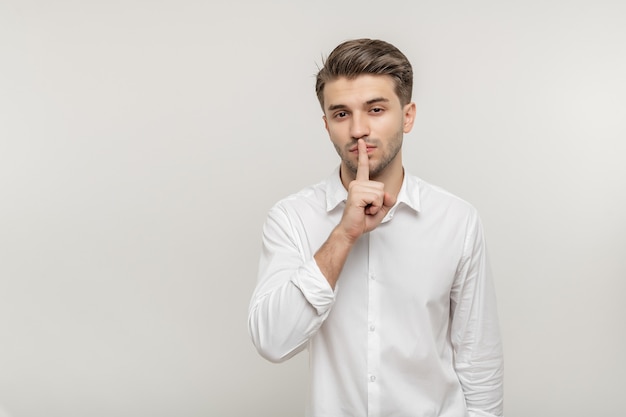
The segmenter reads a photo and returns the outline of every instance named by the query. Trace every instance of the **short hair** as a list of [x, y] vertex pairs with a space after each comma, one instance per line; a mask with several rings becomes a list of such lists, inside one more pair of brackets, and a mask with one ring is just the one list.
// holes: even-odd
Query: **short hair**
[[353, 79], [362, 74], [378, 75], [388, 75], [393, 79], [395, 86], [395, 91], [402, 105], [406, 105], [411, 101], [413, 84], [413, 72], [411, 64], [403, 53], [393, 45], [381, 40], [363, 38], [346, 41], [340, 44], [330, 53], [316, 77], [316, 93], [321, 106], [324, 111], [324, 101], [323, 94], [326, 83], [342, 77]]

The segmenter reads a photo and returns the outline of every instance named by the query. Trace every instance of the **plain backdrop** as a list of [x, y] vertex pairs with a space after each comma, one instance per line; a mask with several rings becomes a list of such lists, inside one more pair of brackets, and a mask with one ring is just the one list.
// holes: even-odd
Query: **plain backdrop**
[[505, 413], [508, 417], [623, 416], [626, 339], [626, 31], [626, 3], [620, 0], [330, 1], [303, 2], [239, 0], [227, 2], [180, 0], [138, 1], [0, 0], [0, 414], [4, 417], [181, 417], [302, 416], [308, 367], [306, 352], [281, 365], [270, 364], [257, 354], [246, 331], [248, 303], [255, 284], [262, 224], [269, 208], [279, 199], [327, 176], [339, 161], [324, 131], [313, 79], [324, 57], [342, 40], [359, 37], [383, 38], [399, 47], [414, 64], [417, 117], [414, 130], [405, 137], [404, 162], [409, 171], [466, 199], [478, 208], [485, 226], [496, 282], [505, 351]]

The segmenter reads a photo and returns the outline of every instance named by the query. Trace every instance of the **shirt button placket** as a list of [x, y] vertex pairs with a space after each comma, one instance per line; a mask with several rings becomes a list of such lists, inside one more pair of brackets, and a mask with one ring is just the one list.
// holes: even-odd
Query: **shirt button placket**
[[367, 334], [367, 374], [368, 382], [367, 386], [368, 396], [368, 417], [379, 417], [380, 407], [379, 378], [380, 356], [380, 346], [379, 333], [377, 329], [379, 322], [379, 299], [378, 282], [380, 277], [377, 276], [379, 261], [376, 257], [379, 252], [377, 247], [376, 231], [369, 233], [368, 244], [368, 283]]

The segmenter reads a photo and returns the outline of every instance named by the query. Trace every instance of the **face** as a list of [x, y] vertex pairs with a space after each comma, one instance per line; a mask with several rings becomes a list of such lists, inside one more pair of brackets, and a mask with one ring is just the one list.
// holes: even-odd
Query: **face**
[[361, 75], [354, 79], [339, 78], [326, 84], [324, 90], [324, 121], [331, 140], [341, 159], [341, 167], [342, 179], [349, 182], [356, 177], [358, 155], [357, 140], [361, 138], [366, 141], [370, 166], [370, 180], [382, 179], [391, 175], [402, 175], [401, 147], [404, 133], [408, 133], [412, 129], [415, 112], [415, 103], [402, 106], [394, 88], [394, 82], [391, 77], [382, 75]]

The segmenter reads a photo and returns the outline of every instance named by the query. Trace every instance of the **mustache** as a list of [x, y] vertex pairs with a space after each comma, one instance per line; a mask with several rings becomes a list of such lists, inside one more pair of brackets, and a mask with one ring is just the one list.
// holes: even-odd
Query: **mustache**
[[[370, 147], [374, 146], [375, 147], [379, 147], [381, 142], [377, 139], [371, 138], [366, 138], [368, 139], [364, 139], [366, 145]], [[346, 145], [345, 149], [349, 152], [353, 151], [357, 149], [357, 140], [354, 140], [354, 141]], [[363, 139], [364, 138], [357, 138], [359, 139]]]

